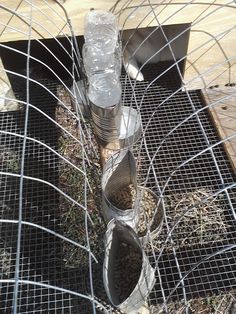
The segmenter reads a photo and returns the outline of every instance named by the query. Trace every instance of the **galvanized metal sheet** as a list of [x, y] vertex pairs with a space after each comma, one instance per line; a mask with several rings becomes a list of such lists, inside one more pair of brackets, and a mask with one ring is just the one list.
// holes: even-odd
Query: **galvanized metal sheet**
[[[146, 299], [154, 286], [155, 282], [155, 271], [151, 266], [147, 257], [142, 247], [137, 235], [132, 228], [131, 228], [126, 224], [113, 219], [108, 225], [105, 237], [105, 256], [103, 268], [103, 277], [105, 289], [109, 299], [113, 306], [118, 308], [125, 313], [137, 313], [139, 308], [144, 304]], [[119, 291], [116, 287], [118, 285], [122, 286], [123, 282], [122, 281], [116, 282], [116, 275], [115, 260], [117, 256], [117, 251], [120, 244], [127, 244], [133, 247], [137, 251], [141, 252], [139, 256], [140, 260], [136, 262], [142, 264], [136, 284], [130, 295], [124, 300], [120, 300]], [[122, 256], [123, 260], [128, 256]], [[129, 267], [128, 263], [126, 267]]]

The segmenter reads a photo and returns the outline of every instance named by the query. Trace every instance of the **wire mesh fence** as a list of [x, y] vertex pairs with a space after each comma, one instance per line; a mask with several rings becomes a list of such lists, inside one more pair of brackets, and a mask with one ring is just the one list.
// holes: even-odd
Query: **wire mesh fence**
[[[3, 65], [1, 69], [0, 154], [0, 312], [6, 313], [115, 313], [120, 311], [111, 306], [103, 285], [104, 237], [107, 227], [102, 215], [101, 160], [104, 156], [94, 134], [91, 122], [81, 114], [81, 107], [73, 105], [78, 101], [76, 93], [70, 87], [85, 76], [80, 52], [83, 44], [83, 38], [75, 36], [68, 14], [59, 1], [42, 1], [46, 9], [61, 23], [60, 27], [40, 8], [40, 4], [26, 0], [13, 7], [9, 4], [0, 4], [1, 10], [9, 14], [1, 23], [2, 33], [11, 31], [26, 36], [23, 42], [0, 42], [0, 51]], [[191, 46], [199, 32], [208, 32], [201, 27], [206, 21], [214, 19], [226, 8], [230, 16], [235, 10], [234, 2], [199, 3], [194, 20], [175, 27], [171, 26], [173, 16], [178, 16], [196, 8], [196, 2], [183, 2], [117, 1], [110, 10], [118, 16], [124, 58], [127, 51], [137, 61], [136, 76], [141, 72], [145, 80], [139, 81], [131, 78], [131, 74], [122, 69], [122, 105], [136, 109], [142, 119], [142, 135], [139, 141], [131, 146], [137, 164], [138, 186], [150, 188], [158, 197], [159, 203], [163, 205], [164, 221], [160, 236], [150, 240], [144, 249], [155, 272], [156, 283], [146, 302], [146, 311], [154, 313], [234, 313], [235, 307], [236, 236], [235, 221], [235, 173], [225, 145], [234, 140], [235, 132], [221, 138], [210, 111], [226, 101], [234, 99], [234, 55], [227, 55], [227, 36], [234, 34], [235, 28], [232, 22], [226, 19], [224, 26], [209, 34], [201, 41]], [[219, 82], [227, 85], [221, 98], [207, 102], [202, 89], [208, 90]], [[49, 31], [42, 21], [43, 17], [49, 19], [54, 29]], [[210, 54], [214, 54], [218, 48], [222, 53], [206, 65]], [[20, 12], [21, 5], [26, 6], [25, 13]], [[22, 24], [27, 26], [22, 30]]]

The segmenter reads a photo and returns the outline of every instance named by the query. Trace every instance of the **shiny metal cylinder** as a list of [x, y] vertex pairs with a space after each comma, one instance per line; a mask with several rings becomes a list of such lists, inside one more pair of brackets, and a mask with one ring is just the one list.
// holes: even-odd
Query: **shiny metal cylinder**
[[118, 104], [112, 107], [104, 108], [99, 107], [91, 103], [91, 114], [93, 122], [95, 134], [96, 134], [102, 145], [106, 146], [111, 143], [119, 143], [120, 149], [124, 149], [133, 145], [140, 139], [141, 135], [141, 118], [139, 113], [133, 108], [122, 106]]
[[[137, 235], [134, 230], [124, 223], [117, 221], [113, 218], [108, 225], [105, 237], [105, 256], [103, 268], [103, 276], [104, 286], [108, 297], [113, 306], [116, 307], [125, 313], [138, 313], [138, 311], [142, 306], [154, 286], [156, 280], [155, 277], [155, 270], [151, 266], [149, 261], [142, 247]], [[136, 284], [132, 292], [125, 300], [119, 301], [119, 296], [117, 290], [115, 287], [116, 284], [115, 277], [114, 260], [116, 256], [116, 252], [120, 244], [121, 243], [126, 243], [132, 246], [136, 249], [140, 251], [140, 259], [141, 265], [141, 270]], [[121, 285], [124, 283], [121, 281], [117, 284]], [[122, 257], [126, 259], [127, 255]]]
[[121, 112], [122, 112], [120, 103], [114, 106], [109, 107], [105, 108], [99, 107], [92, 103], [90, 103], [91, 115], [93, 121], [94, 131], [96, 135], [101, 142], [108, 143], [113, 142], [117, 140], [119, 136], [119, 132], [121, 117]]
[[142, 131], [141, 124], [141, 117], [139, 113], [138, 113], [136, 109], [125, 106], [122, 109], [122, 111], [121, 122], [119, 130], [119, 137], [120, 147], [123, 148], [129, 147], [133, 145], [140, 139], [141, 135], [141, 129]]
[[[146, 191], [152, 195], [155, 200], [155, 205], [153, 209], [154, 215], [152, 219], [147, 226], [147, 231], [145, 234], [139, 235], [139, 239], [143, 245], [144, 245], [153, 240], [159, 235], [162, 229], [164, 219], [164, 215], [163, 206], [161, 200], [159, 203], [159, 198], [153, 191], [148, 188], [140, 186], [138, 186], [137, 193], [138, 204], [136, 205], [139, 206], [142, 196], [143, 198], [143, 193]], [[145, 208], [142, 209], [145, 210]]]
[[123, 150], [116, 153], [110, 157], [104, 166], [102, 178], [102, 208], [104, 217], [107, 222], [114, 218], [118, 220], [123, 221], [136, 230], [139, 219], [139, 208], [137, 207], [133, 208], [121, 209], [116, 206], [112, 201], [113, 195], [132, 184], [137, 193], [136, 163], [133, 155], [131, 151], [127, 150]]

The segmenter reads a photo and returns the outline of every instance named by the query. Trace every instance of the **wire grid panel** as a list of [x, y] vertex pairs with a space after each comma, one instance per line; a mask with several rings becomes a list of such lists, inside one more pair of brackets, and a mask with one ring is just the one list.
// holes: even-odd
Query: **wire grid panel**
[[[122, 0], [117, 0], [112, 9], [119, 19], [119, 23], [122, 28], [122, 32], [128, 29], [133, 29], [135, 33], [128, 36], [128, 41], [126, 46], [131, 54], [135, 55], [137, 59], [141, 61], [141, 70], [148, 61], [154, 63], [160, 61], [169, 60], [173, 58], [173, 52], [177, 62], [185, 59], [186, 63], [184, 78], [184, 84], [189, 89], [205, 88], [219, 84], [232, 83], [235, 81], [235, 54], [233, 46], [231, 44], [235, 35], [235, 27], [234, 23], [235, 7], [235, 1], [217, 1], [211, 2], [203, 1], [200, 3], [193, 1], [174, 2], [142, 0], [135, 1]], [[188, 27], [173, 36], [169, 31], [165, 29], [166, 25], [177, 28], [186, 23], [189, 23]], [[184, 50], [184, 45], [178, 43], [181, 37], [187, 36], [188, 30], [190, 33], [188, 47], [187, 51]], [[139, 28], [153, 27], [153, 33], [147, 31], [144, 35], [137, 31]], [[146, 61], [144, 61], [142, 50], [145, 46]], [[160, 32], [158, 39], [154, 35]], [[134, 34], [138, 36], [135, 40], [131, 40], [135, 38]], [[153, 49], [149, 46], [153, 43]]]
[[[76, 99], [70, 88], [81, 75], [80, 55], [72, 29], [66, 15], [60, 15], [64, 27], [57, 30], [63, 40], [53, 39], [51, 47], [37, 39], [36, 28], [45, 28], [33, 13], [37, 9], [33, 3], [24, 0], [24, 5], [28, 6], [26, 18], [28, 27], [27, 32], [28, 41], [17, 43], [0, 43], [1, 53], [6, 70], [1, 68], [2, 72], [6, 71], [8, 77], [3, 83], [14, 92], [2, 94], [4, 110], [0, 114], [1, 131], [0, 135], [1, 149], [1, 181], [1, 219], [1, 270], [0, 287], [1, 291], [0, 308], [2, 313], [53, 313], [58, 312], [73, 313], [75, 309], [82, 312], [92, 312], [94, 307], [91, 303], [93, 292], [92, 283], [90, 284], [91, 261], [95, 259], [91, 252], [89, 243], [92, 229], [91, 217], [87, 210], [87, 202], [93, 203], [92, 189], [88, 180], [86, 165], [90, 165], [91, 156], [97, 154], [91, 141], [91, 132], [77, 113], [71, 106], [71, 99]], [[13, 8], [1, 6], [1, 8], [19, 17]], [[8, 101], [16, 102], [19, 106], [13, 109], [8, 109]], [[17, 31], [9, 20], [4, 29]], [[72, 224], [75, 220], [82, 228], [79, 234]], [[79, 268], [74, 261], [79, 258]], [[82, 187], [78, 196], [78, 186]], [[84, 279], [87, 274], [88, 282]], [[89, 158], [85, 150], [90, 153]], [[75, 158], [81, 161], [76, 163]], [[47, 37], [51, 37], [49, 31]]]
[[[230, 62], [236, 57], [233, 51], [225, 53], [225, 35], [236, 31], [229, 18], [224, 24], [224, 32], [216, 28], [211, 32], [206, 26], [219, 12], [223, 13], [223, 7], [231, 3], [211, 4], [203, 3], [204, 9], [194, 11], [194, 6], [192, 2], [183, 3], [179, 6], [175, 3], [140, 1], [138, 6], [131, 1], [117, 1], [113, 9], [119, 18], [122, 28], [123, 51], [127, 54], [126, 49], [129, 53], [129, 60], [137, 60], [137, 70], [136, 79], [141, 70], [144, 77], [144, 82], [135, 82], [126, 77], [125, 84], [125, 104], [130, 104], [140, 111], [143, 123], [143, 137], [140, 145], [136, 146], [139, 163], [140, 182], [150, 187], [163, 198], [165, 210], [165, 224], [161, 237], [151, 244], [150, 252], [152, 263], [156, 266], [158, 282], [149, 301], [156, 305], [161, 302], [165, 305], [171, 300], [183, 300], [185, 305], [183, 312], [188, 312], [188, 299], [216, 292], [219, 293], [235, 286], [235, 177], [213, 125], [200, 91], [189, 91], [189, 89], [207, 88], [220, 83], [229, 86], [234, 85], [234, 72]], [[183, 16], [186, 9], [191, 16], [195, 16], [193, 21], [175, 34], [167, 24], [174, 18], [178, 20], [178, 14]], [[187, 52], [184, 47], [188, 31], [190, 35]], [[213, 59], [211, 54], [216, 47], [222, 50], [222, 54], [215, 53]], [[201, 32], [209, 35], [209, 41], [200, 36]], [[176, 45], [178, 40], [182, 40], [181, 52]], [[235, 132], [228, 139], [224, 138], [221, 142], [226, 142], [235, 136]], [[207, 107], [215, 107], [217, 102], [212, 102]], [[233, 14], [235, 8], [233, 4], [229, 11]], [[170, 12], [176, 4], [176, 11]], [[132, 30], [124, 30], [132, 25]], [[221, 66], [225, 68], [218, 72]]]
[[[229, 200], [224, 191], [212, 198], [213, 194], [218, 192], [226, 186], [231, 186], [235, 184], [235, 176], [222, 146], [218, 145], [213, 149], [213, 156], [207, 151], [203, 153], [178, 169], [178, 166], [210, 146], [204, 138], [206, 134], [210, 145], [218, 144], [219, 138], [206, 110], [200, 112], [199, 117], [204, 127], [205, 135], [202, 132], [198, 120], [194, 116], [184, 123], [169, 136], [165, 136], [177, 125], [194, 113], [187, 94], [181, 91], [173, 95], [173, 86], [154, 84], [147, 91], [140, 111], [145, 135], [143, 139], [143, 144], [138, 147], [138, 154], [141, 161], [139, 169], [139, 180], [157, 193], [163, 192], [166, 211], [166, 224], [158, 241], [152, 241], [155, 251], [159, 259], [156, 265], [157, 261], [150, 252], [152, 264], [159, 269], [160, 277], [151, 297], [151, 302], [163, 302], [163, 292], [167, 299], [174, 288], [179, 284], [180, 276], [179, 268], [183, 277], [189, 270], [190, 272], [183, 284], [187, 299], [205, 296], [209, 293], [227, 290], [235, 287], [235, 248], [204, 261], [208, 257], [226, 247], [235, 244], [235, 219], [232, 210], [235, 206], [235, 189], [229, 189]], [[204, 109], [204, 103], [200, 91], [191, 91], [189, 94], [196, 110]], [[136, 104], [139, 102], [149, 82], [141, 82], [136, 84], [134, 92], [136, 96]], [[168, 233], [167, 225], [171, 229], [180, 218], [182, 218], [175, 227], [161, 255], [159, 253]], [[172, 299], [183, 299], [183, 289], [180, 284]], [[191, 272], [191, 268], [200, 261], [203, 261], [196, 269]], [[125, 102], [130, 103], [132, 101], [127, 92]], [[202, 203], [204, 198], [209, 198], [209, 203]], [[189, 211], [183, 218], [182, 215], [188, 207]], [[217, 171], [215, 160], [221, 172]], [[166, 138], [165, 142], [161, 145], [159, 144]], [[134, 87], [130, 86], [130, 91]], [[224, 181], [222, 185], [222, 177]]]
[[[29, 224], [23, 223], [21, 237], [21, 246], [19, 276], [20, 280], [26, 281], [25, 284], [20, 284], [18, 295], [18, 310], [23, 313], [60, 310], [60, 308], [70, 310], [74, 301], [71, 295], [54, 289], [27, 283], [27, 281], [36, 282], [52, 286], [73, 288], [74, 291], [84, 291], [84, 280], [72, 281], [76, 272], [70, 273], [69, 268], [65, 266], [67, 259], [67, 250], [71, 249], [72, 244], [65, 245], [66, 241], [54, 235], [55, 232], [62, 236], [65, 226], [62, 222], [63, 209], [73, 206], [65, 197], [61, 196], [56, 187], [65, 191], [66, 186], [62, 179], [59, 183], [59, 175], [63, 176], [64, 171], [73, 171], [67, 165], [52, 149], [59, 153], [59, 137], [62, 141], [61, 129], [50, 121], [48, 117], [55, 118], [56, 103], [48, 101], [46, 93], [35, 94], [36, 99], [41, 99], [42, 108], [46, 100], [48, 111], [44, 106], [43, 111], [47, 118], [36, 110], [31, 108], [29, 113], [27, 137], [32, 139], [27, 141], [25, 148], [24, 175], [41, 180], [25, 179], [23, 193], [23, 206], [22, 221]], [[10, 222], [13, 221], [18, 222], [19, 208], [19, 175], [21, 167], [20, 163], [24, 136], [22, 136], [25, 119], [25, 112], [10, 112], [1, 114], [1, 131], [6, 133], [1, 134], [2, 155], [1, 170], [1, 219], [6, 220], [1, 223], [1, 239], [3, 247], [2, 254], [4, 258], [2, 262], [4, 280], [14, 278], [17, 253], [17, 240], [18, 236], [17, 229], [18, 224]], [[6, 304], [2, 298], [2, 311], [7, 311], [12, 307], [14, 286], [3, 282], [1, 296], [6, 295]], [[84, 175], [77, 174], [76, 180], [83, 180]], [[55, 87], [57, 83], [50, 83], [50, 90]], [[76, 279], [82, 278], [79, 268]], [[75, 205], [73, 209], [81, 212], [81, 208]], [[87, 255], [80, 249], [77, 254]], [[32, 104], [34, 104], [34, 94], [32, 94]], [[41, 144], [49, 146], [51, 150]], [[75, 174], [76, 169], [72, 169]], [[13, 176], [8, 175], [13, 172]], [[85, 215], [81, 214], [81, 219]], [[80, 222], [84, 224], [84, 219]], [[82, 201], [82, 196], [79, 201]]]
[[[90, 300], [94, 293], [100, 299], [107, 302], [102, 284], [101, 269], [103, 258], [102, 238], [105, 231], [105, 226], [99, 212], [99, 179], [101, 174], [94, 139], [87, 125], [71, 107], [69, 94], [74, 97], [68, 88], [80, 74], [70, 50], [79, 58], [72, 39], [66, 38], [68, 44], [66, 48], [55, 38], [56, 48], [51, 52], [46, 49], [37, 60], [30, 60], [17, 49], [16, 54], [22, 57], [19, 68], [8, 66], [12, 86], [18, 101], [22, 103], [23, 111], [1, 113], [1, 257], [1, 310], [6, 313], [13, 308], [15, 312], [26, 313], [58, 312], [71, 313], [88, 313], [95, 312], [96, 301], [91, 304]], [[137, 108], [141, 113], [143, 125], [143, 138], [136, 148], [139, 165], [139, 179], [141, 183], [150, 187], [164, 199], [165, 213], [165, 224], [160, 238], [152, 243], [148, 252], [152, 263], [156, 268], [157, 283], [149, 299], [151, 305], [166, 304], [171, 300], [186, 300], [211, 293], [225, 291], [235, 287], [235, 190], [235, 176], [206, 109], [200, 91], [182, 91], [181, 59], [178, 68], [170, 62], [162, 62], [155, 66], [146, 64], [143, 68], [145, 82], [131, 82], [127, 76], [123, 76], [123, 103]], [[56, 60], [54, 54], [56, 49], [62, 49], [70, 60], [69, 74], [61, 59]], [[3, 50], [13, 53], [17, 46], [0, 44]], [[94, 266], [89, 246], [99, 262]], [[35, 44], [30, 42], [31, 55], [35, 56]], [[54, 66], [47, 64], [48, 55], [52, 58]], [[58, 67], [62, 68], [67, 78], [58, 71]], [[94, 227], [89, 223], [89, 213], [93, 220]], [[22, 168], [25, 177], [21, 183]], [[141, 6], [128, 9], [140, 10]], [[149, 4], [148, 10], [154, 11]]]
[[[25, 225], [23, 230], [21, 267], [22, 271], [22, 278], [41, 282], [45, 282], [64, 288], [69, 286], [71, 290], [85, 292], [88, 288], [88, 280], [87, 260], [82, 261], [80, 250], [76, 250], [46, 232]], [[197, 216], [189, 217], [194, 223], [188, 231], [189, 221], [180, 223], [176, 232], [171, 233], [175, 244], [177, 260], [183, 272], [190, 270], [193, 265], [220, 248], [235, 243], [234, 222], [227, 199], [223, 193], [214, 200], [213, 209], [220, 209], [220, 221], [214, 220], [212, 225], [205, 227], [202, 234], [198, 234], [195, 230], [198, 226]], [[188, 196], [203, 198], [210, 195], [221, 188], [221, 184], [210, 155], [208, 153], [202, 158], [198, 159], [189, 167], [180, 171], [168, 186], [165, 195], [166, 208], [170, 225], [182, 214], [181, 210], [173, 215], [173, 205], [185, 199], [185, 206], [189, 206], [192, 200]], [[72, 230], [65, 228], [63, 221], [68, 215], [68, 206], [71, 207], [70, 203], [59, 197], [58, 193], [44, 184], [29, 182], [26, 188], [25, 213], [24, 221], [29, 221], [59, 233], [72, 232], [69, 236], [74, 236]], [[205, 262], [186, 278], [185, 285], [188, 299], [208, 293], [234, 287], [235, 261], [235, 255], [233, 250]], [[179, 163], [207, 147], [204, 142], [200, 132], [198, 122], [194, 119], [191, 124], [184, 124], [163, 150], [156, 156], [154, 166], [161, 187], [163, 187], [171, 172]], [[179, 92], [165, 104], [165, 110], [160, 108], [145, 135], [147, 146], [139, 146], [141, 158], [140, 180], [146, 179], [146, 174], [150, 163], [146, 153], [155, 153], [159, 143], [165, 134], [173, 128], [173, 113], [178, 117], [174, 125], [180, 122], [191, 113], [186, 93]], [[64, 181], [64, 175], [68, 176], [73, 171], [70, 166], [60, 161], [58, 156], [37, 144], [29, 141], [26, 155], [29, 159], [29, 167], [25, 173], [55, 184], [59, 183], [66, 188], [68, 193], [72, 193], [73, 180], [76, 180], [76, 195], [78, 192], [77, 183], [80, 179], [79, 175], [72, 177], [68, 188]], [[71, 295], [42, 287], [33, 287], [29, 285], [21, 285], [27, 296], [19, 298], [22, 312], [37, 312], [37, 308], [48, 310], [60, 310], [60, 304], [64, 311], [78, 309], [85, 313], [89, 311], [87, 305], [77, 301]], [[29, 124], [29, 133], [31, 137], [39, 139], [59, 151], [64, 150], [63, 146], [74, 147], [73, 139], [64, 144], [64, 137], [60, 138], [61, 131], [33, 108], [30, 115]], [[167, 297], [179, 280], [179, 274], [172, 246], [168, 245], [162, 254], [158, 263], [163, 289]], [[170, 95], [173, 90], [173, 83], [170, 90], [160, 85], [156, 85], [148, 91], [142, 110], [143, 128], [146, 125], [157, 106]], [[19, 171], [19, 165], [18, 150], [21, 151], [22, 139], [17, 141], [16, 136], [6, 134], [1, 137], [5, 147], [11, 150], [4, 154], [4, 161], [7, 167], [4, 171]], [[11, 210], [3, 211], [5, 219], [17, 219], [18, 209], [17, 201], [18, 197], [19, 180], [15, 180], [15, 184], [5, 184], [3, 179], [3, 185], [9, 189], [2, 194], [2, 200], [6, 203], [6, 198], [11, 199], [7, 203]], [[23, 134], [19, 127], [24, 124], [24, 112], [2, 114], [2, 129], [12, 133]], [[4, 226], [8, 244], [5, 255], [10, 257], [11, 263], [7, 264], [14, 274], [15, 247], [17, 238], [17, 230], [10, 224]], [[223, 176], [227, 178], [226, 185], [234, 183], [234, 177], [229, 163], [222, 147], [217, 146], [214, 150]], [[208, 133], [208, 137], [213, 145], [218, 142], [218, 137], [211, 124], [208, 114], [204, 111], [201, 118]], [[162, 290], [158, 282], [150, 298], [151, 303], [162, 302]], [[191, 97], [197, 109], [203, 106], [200, 92], [191, 92]], [[12, 299], [9, 293], [15, 286], [7, 284], [3, 291], [8, 303], [4, 306], [9, 307]], [[36, 93], [31, 96], [44, 106], [45, 100], [50, 104], [46, 94]], [[151, 171], [146, 184], [158, 193], [156, 182]], [[166, 239], [167, 231], [164, 227], [161, 237], [156, 245], [157, 256], [161, 246]], [[50, 106], [44, 107], [44, 111], [51, 117], [55, 115], [56, 105], [52, 102]], [[58, 83], [44, 80], [44, 85], [55, 91]], [[101, 288], [102, 284], [96, 276], [100, 269], [94, 269], [95, 286]], [[144, 90], [147, 83], [141, 83], [137, 85], [136, 96]], [[215, 233], [219, 223], [223, 224], [223, 233]], [[181, 299], [183, 292], [180, 286], [175, 297]], [[64, 113], [63, 109], [57, 116], [62, 126], [64, 122], [60, 120]], [[191, 155], [186, 149], [186, 142], [189, 148], [192, 142]], [[156, 262], [150, 251], [150, 259], [156, 266]], [[127, 95], [132, 93], [127, 93], [125, 102], [130, 103]], [[102, 242], [103, 231], [101, 229], [100, 240]], [[193, 205], [199, 200], [193, 198]], [[207, 217], [211, 214], [216, 215], [208, 210]], [[71, 222], [70, 228], [76, 227]], [[68, 156], [75, 159], [74, 154]], [[233, 202], [233, 194], [229, 195]], [[68, 266], [73, 269], [68, 272]], [[81, 218], [77, 214], [76, 219]]]

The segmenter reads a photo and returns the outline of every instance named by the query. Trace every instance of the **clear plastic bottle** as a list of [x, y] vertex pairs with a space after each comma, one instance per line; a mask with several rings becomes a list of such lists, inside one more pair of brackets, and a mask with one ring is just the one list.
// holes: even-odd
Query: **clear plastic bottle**
[[116, 47], [119, 29], [118, 28], [118, 22], [116, 16], [110, 12], [99, 10], [93, 10], [88, 13], [85, 19], [85, 30], [84, 35], [86, 44], [93, 46], [101, 50], [105, 53], [114, 53]]
[[101, 50], [96, 48], [96, 46], [92, 46], [90, 45], [84, 44], [83, 49], [83, 55], [84, 65], [88, 78], [89, 78], [95, 74], [100, 73], [115, 73], [120, 74], [120, 59], [119, 59], [117, 54], [113, 53], [109, 53], [104, 54]]
[[118, 40], [118, 31], [119, 33], [117, 18], [110, 12], [98, 10], [93, 10], [87, 16], [85, 22], [85, 44], [83, 48], [83, 56], [84, 64], [89, 84], [89, 88], [88, 95], [91, 102], [97, 106], [105, 108], [119, 104], [121, 96], [120, 74], [121, 70], [121, 49]]
[[100, 107], [105, 108], [119, 104], [121, 97], [121, 85], [119, 79], [116, 74], [112, 73], [106, 73], [104, 76], [104, 73], [100, 73], [102, 74], [97, 74], [92, 76], [91, 78], [89, 86], [88, 95], [91, 102]]

